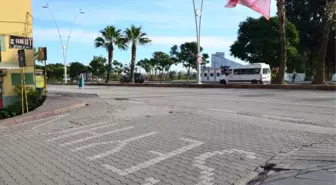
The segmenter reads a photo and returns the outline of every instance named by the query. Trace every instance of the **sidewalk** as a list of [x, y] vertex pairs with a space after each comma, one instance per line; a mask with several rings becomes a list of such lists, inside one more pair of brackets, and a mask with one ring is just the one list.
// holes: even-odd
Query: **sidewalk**
[[49, 93], [43, 105], [32, 111], [23, 115], [18, 116], [10, 118], [4, 120], [0, 120], [0, 125], [5, 126], [5, 125], [16, 124], [32, 121], [40, 119], [49, 117], [67, 112], [77, 108], [80, 108], [86, 106], [86, 102], [77, 99], [68, 94], [53, 93]]

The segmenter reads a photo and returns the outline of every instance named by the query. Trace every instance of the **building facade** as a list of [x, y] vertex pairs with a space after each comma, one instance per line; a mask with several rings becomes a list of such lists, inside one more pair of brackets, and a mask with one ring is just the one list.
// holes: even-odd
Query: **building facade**
[[16, 92], [15, 87], [21, 85], [21, 75], [22, 69], [19, 65], [19, 59], [18, 52], [20, 49], [24, 49], [25, 57], [24, 77], [26, 86], [35, 86], [35, 73], [34, 75], [35, 68], [33, 44], [33, 31], [32, 22], [33, 18], [32, 13], [32, 0], [23, 0], [19, 2], [14, 0], [2, 0], [0, 8], [0, 88], [1, 91], [0, 98], [1, 107], [5, 107], [14, 103], [19, 103], [21, 99]]
[[225, 52], [216, 52], [216, 53], [211, 55], [211, 68], [220, 68], [222, 66], [229, 66], [231, 67], [240, 66], [242, 65], [238, 63], [231, 60], [225, 58]]

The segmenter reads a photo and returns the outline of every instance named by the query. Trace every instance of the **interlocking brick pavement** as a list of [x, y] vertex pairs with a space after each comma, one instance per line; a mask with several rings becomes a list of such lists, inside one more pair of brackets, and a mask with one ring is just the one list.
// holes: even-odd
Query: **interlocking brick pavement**
[[102, 115], [92, 115], [88, 117], [87, 113], [97, 111], [94, 104], [68, 115], [49, 118], [42, 121], [0, 128], [0, 169], [0, 184], [45, 184], [49, 185], [54, 184], [144, 184], [169, 184], [173, 185], [182, 184], [234, 184], [273, 157], [281, 151], [289, 151], [300, 146], [320, 142], [334, 137], [329, 135], [267, 127], [221, 119], [180, 110], [165, 114], [156, 114], [149, 116], [140, 116], [135, 119], [126, 119], [113, 116], [113, 106], [105, 107]]

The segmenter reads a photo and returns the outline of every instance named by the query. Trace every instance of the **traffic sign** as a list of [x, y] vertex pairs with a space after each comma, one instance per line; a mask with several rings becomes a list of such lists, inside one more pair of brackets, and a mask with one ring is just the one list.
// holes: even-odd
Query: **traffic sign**
[[25, 67], [26, 66], [25, 53], [24, 49], [20, 49], [22, 50], [18, 50], [18, 55], [19, 67]]
[[198, 56], [197, 61], [199, 62], [197, 63], [202, 63], [202, 56]]

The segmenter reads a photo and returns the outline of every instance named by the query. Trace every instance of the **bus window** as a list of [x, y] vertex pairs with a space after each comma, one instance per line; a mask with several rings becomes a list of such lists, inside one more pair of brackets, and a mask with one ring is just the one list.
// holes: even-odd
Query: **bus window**
[[269, 74], [270, 73], [270, 69], [268, 68], [264, 68], [263, 70], [263, 74]]
[[234, 71], [234, 75], [238, 75], [242, 73], [240, 72], [243, 70], [239, 69], [235, 69]]

